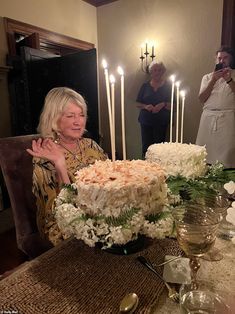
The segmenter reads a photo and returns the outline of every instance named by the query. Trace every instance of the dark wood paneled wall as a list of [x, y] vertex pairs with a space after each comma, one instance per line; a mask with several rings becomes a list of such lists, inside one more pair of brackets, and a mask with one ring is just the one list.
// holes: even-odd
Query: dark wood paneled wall
[[235, 0], [224, 0], [223, 7], [223, 14], [222, 31], [221, 45], [226, 45], [232, 47], [235, 52]]

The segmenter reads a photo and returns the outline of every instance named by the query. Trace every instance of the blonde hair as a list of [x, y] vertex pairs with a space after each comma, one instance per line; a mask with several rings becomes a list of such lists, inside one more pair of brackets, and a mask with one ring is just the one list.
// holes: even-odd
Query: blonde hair
[[157, 66], [161, 68], [162, 75], [166, 72], [166, 68], [164, 64], [162, 63], [164, 62], [156, 62], [155, 60], [151, 62], [148, 67], [148, 73], [150, 73], [151, 75], [152, 69], [154, 66]]
[[47, 95], [45, 99], [44, 106], [42, 112], [40, 116], [39, 124], [37, 129], [43, 138], [48, 138], [56, 139], [58, 136], [58, 132], [59, 132], [57, 124], [59, 118], [69, 102], [71, 102], [81, 108], [84, 115], [87, 117], [87, 106], [85, 101], [83, 97], [75, 91], [69, 88], [65, 87], [58, 87], [50, 90]]

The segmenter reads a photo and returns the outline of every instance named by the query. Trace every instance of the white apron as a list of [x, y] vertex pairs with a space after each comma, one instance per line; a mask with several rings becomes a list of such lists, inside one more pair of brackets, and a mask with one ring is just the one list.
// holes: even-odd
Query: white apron
[[224, 110], [214, 110], [204, 109], [202, 113], [196, 143], [198, 145], [205, 145], [207, 152], [207, 163], [213, 164], [217, 161], [222, 162], [225, 168], [235, 168], [235, 110], [230, 109]]

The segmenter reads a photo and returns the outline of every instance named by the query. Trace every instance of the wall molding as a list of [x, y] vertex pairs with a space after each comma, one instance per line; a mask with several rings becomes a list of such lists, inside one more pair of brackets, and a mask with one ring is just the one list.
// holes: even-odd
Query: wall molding
[[95, 46], [94, 44], [78, 39], [74, 38], [51, 31], [29, 24], [8, 18], [4, 16], [4, 21], [5, 29], [8, 41], [9, 55], [13, 56], [17, 54], [16, 49], [16, 35], [29, 36], [33, 34], [37, 34], [34, 44], [37, 46], [32, 48], [47, 50], [46, 48], [51, 46], [61, 48], [66, 48], [74, 50], [88, 50], [94, 48]]

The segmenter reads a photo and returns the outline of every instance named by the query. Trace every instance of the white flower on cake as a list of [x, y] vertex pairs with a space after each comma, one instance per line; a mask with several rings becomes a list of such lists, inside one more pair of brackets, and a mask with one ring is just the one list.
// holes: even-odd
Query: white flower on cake
[[233, 181], [229, 181], [229, 182], [224, 184], [224, 188], [229, 194], [233, 194], [235, 191], [235, 182]]
[[201, 176], [205, 174], [207, 170], [206, 161], [206, 155], [207, 155], [205, 147], [192, 144], [172, 143], [161, 143], [159, 144], [154, 144], [149, 147], [146, 154], [146, 160], [158, 163], [165, 171], [168, 176], [177, 176], [179, 175], [186, 178], [195, 178]]
[[167, 186], [165, 182], [165, 174], [158, 164], [140, 160], [124, 161], [117, 161], [113, 162], [107, 160], [105, 161], [97, 161], [94, 165], [84, 168], [77, 172], [76, 179], [76, 183], [62, 189], [56, 200], [55, 215], [58, 225], [62, 232], [67, 236], [73, 235], [78, 239], [80, 239], [90, 246], [94, 246], [98, 242], [102, 243], [104, 248], [110, 247], [114, 244], [122, 245], [137, 238], [139, 234], [146, 234], [151, 237], [157, 237], [161, 238], [171, 234], [173, 229], [173, 219], [170, 213], [165, 213], [164, 207], [167, 203]]
[[173, 219], [172, 215], [168, 214], [165, 218], [160, 219], [158, 222], [154, 223], [155, 222], [150, 222], [147, 220], [145, 220], [142, 229], [142, 233], [146, 235], [151, 238], [156, 238], [161, 239], [167, 237], [165, 236], [173, 235], [174, 230], [173, 229]]

